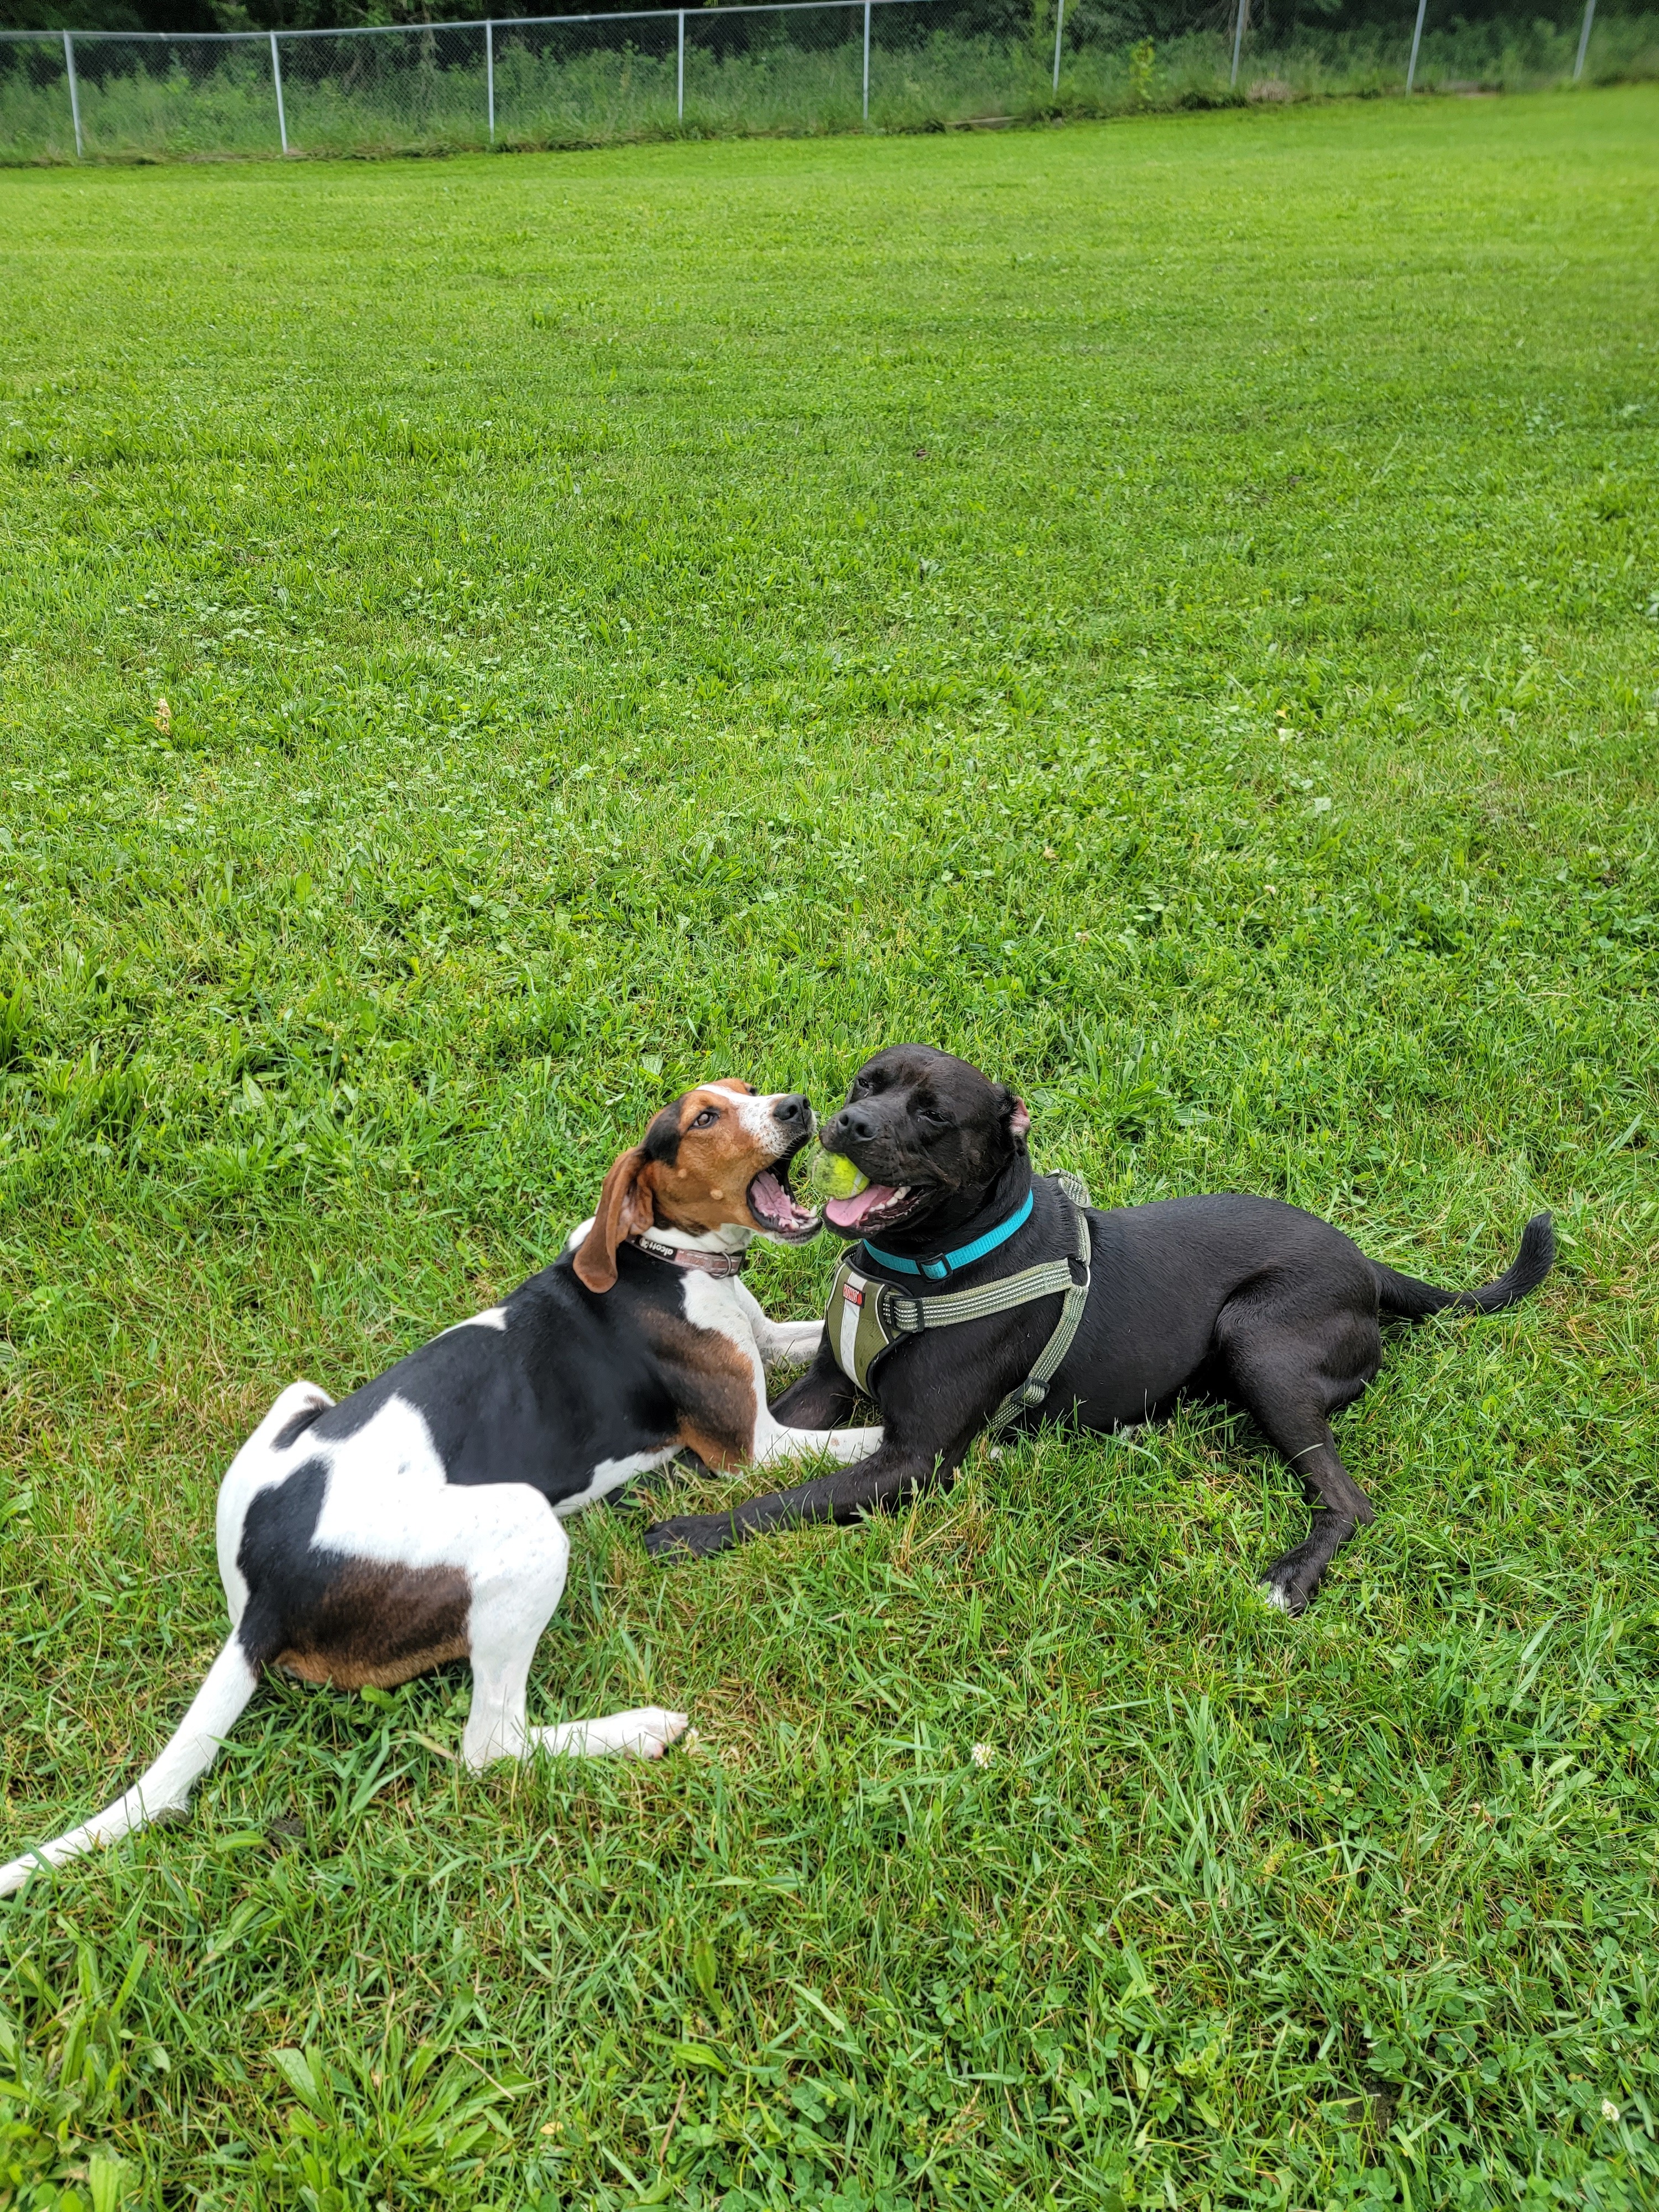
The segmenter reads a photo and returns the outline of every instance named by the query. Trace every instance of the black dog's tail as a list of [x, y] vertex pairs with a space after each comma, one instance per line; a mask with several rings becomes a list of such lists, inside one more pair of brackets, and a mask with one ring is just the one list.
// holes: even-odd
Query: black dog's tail
[[1473, 1291], [1454, 1291], [1419, 1281], [1374, 1261], [1370, 1263], [1377, 1283], [1380, 1309], [1384, 1314], [1417, 1320], [1445, 1310], [1492, 1313], [1516, 1303], [1540, 1285], [1553, 1266], [1557, 1249], [1551, 1214], [1540, 1212], [1527, 1222], [1515, 1262], [1497, 1279]]

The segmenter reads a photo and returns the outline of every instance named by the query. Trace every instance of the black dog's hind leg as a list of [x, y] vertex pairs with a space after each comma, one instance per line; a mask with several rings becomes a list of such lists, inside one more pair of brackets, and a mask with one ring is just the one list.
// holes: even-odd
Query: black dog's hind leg
[[1380, 1337], [1374, 1316], [1349, 1311], [1288, 1322], [1273, 1316], [1265, 1302], [1250, 1301], [1224, 1310], [1217, 1332], [1228, 1395], [1248, 1411], [1303, 1482], [1304, 1498], [1314, 1509], [1309, 1535], [1267, 1568], [1260, 1586], [1272, 1602], [1295, 1615], [1309, 1604], [1328, 1565], [1359, 1527], [1375, 1519], [1374, 1509], [1339, 1455], [1328, 1416], [1359, 1396], [1374, 1376], [1380, 1359]]

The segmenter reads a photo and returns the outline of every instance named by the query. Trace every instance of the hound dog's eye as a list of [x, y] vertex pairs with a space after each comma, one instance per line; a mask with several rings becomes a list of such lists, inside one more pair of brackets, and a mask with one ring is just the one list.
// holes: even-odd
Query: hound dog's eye
[[695, 1118], [691, 1126], [693, 1129], [705, 1128], [712, 1126], [720, 1117], [718, 1109], [706, 1108]]
[[921, 1121], [935, 1127], [943, 1128], [951, 1126], [950, 1116], [932, 1104], [922, 1104], [916, 1109], [917, 1118]]

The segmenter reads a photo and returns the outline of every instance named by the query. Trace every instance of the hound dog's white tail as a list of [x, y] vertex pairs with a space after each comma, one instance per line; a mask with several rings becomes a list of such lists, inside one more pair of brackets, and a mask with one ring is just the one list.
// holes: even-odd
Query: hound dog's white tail
[[177, 1731], [152, 1765], [131, 1790], [93, 1820], [0, 1868], [0, 1896], [15, 1891], [43, 1866], [54, 1866], [128, 1835], [167, 1810], [184, 1808], [194, 1781], [212, 1764], [224, 1738], [252, 1696], [259, 1679], [234, 1634], [221, 1650]]

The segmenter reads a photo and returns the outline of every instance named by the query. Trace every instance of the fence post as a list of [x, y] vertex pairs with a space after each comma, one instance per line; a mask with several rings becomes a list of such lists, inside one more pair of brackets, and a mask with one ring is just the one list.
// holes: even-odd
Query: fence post
[[78, 87], [75, 64], [71, 32], [66, 28], [63, 33], [64, 47], [77, 160], [83, 158], [83, 139], [78, 98]]
[[1233, 48], [1230, 87], [1236, 88], [1239, 71], [1242, 41], [1249, 0], [1239, 0]]
[[863, 23], [862, 94], [862, 112], [864, 121], [867, 124], [869, 112], [871, 39], [871, 0], [864, 0]]
[[1595, 0], [1586, 0], [1583, 25], [1573, 73], [1573, 82], [1578, 82], [1582, 77], [1595, 16]]
[[493, 20], [487, 20], [484, 26], [486, 40], [486, 80], [489, 142], [494, 144], [495, 134], [495, 112], [493, 46]]
[[1053, 81], [1054, 91], [1057, 94], [1059, 86], [1061, 57], [1061, 46], [1065, 7], [1065, 0], [1057, 0], [1056, 23], [1053, 72]]
[[283, 95], [277, 45], [277, 33], [273, 29], [270, 33], [270, 45], [282, 151], [285, 157], [289, 150], [287, 137]]
[[685, 10], [678, 10], [677, 107], [677, 117], [683, 121], [684, 98], [684, 51]]
[[1426, 0], [1419, 0], [1410, 58], [1406, 89], [1408, 95], [1413, 92], [1426, 7]]

